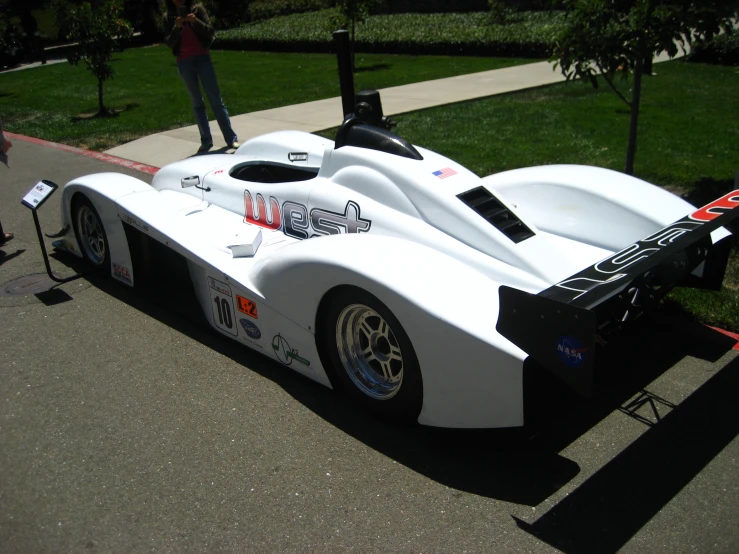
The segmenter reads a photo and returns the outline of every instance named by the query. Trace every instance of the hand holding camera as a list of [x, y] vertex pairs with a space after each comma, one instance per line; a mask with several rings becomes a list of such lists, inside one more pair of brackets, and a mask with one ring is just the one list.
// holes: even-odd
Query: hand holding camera
[[188, 9], [185, 5], [177, 7], [177, 17], [175, 21], [176, 26], [181, 29], [185, 23], [192, 23], [196, 20], [196, 16], [192, 13], [188, 13]]

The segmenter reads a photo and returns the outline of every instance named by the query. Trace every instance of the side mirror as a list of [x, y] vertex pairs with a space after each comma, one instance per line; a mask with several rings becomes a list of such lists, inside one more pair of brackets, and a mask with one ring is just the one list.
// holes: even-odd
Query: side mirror
[[185, 177], [181, 179], [181, 187], [183, 188], [187, 188], [193, 186], [198, 186], [200, 183], [200, 179], [198, 175], [194, 175], [196, 176]]

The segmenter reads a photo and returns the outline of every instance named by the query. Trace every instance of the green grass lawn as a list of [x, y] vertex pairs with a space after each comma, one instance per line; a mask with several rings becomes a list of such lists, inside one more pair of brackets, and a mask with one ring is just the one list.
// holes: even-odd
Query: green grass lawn
[[[157, 132], [195, 124], [190, 102], [178, 74], [175, 59], [165, 46], [128, 50], [115, 56], [115, 77], [104, 85], [105, 106], [118, 112], [115, 118], [92, 118], [98, 110], [97, 82], [88, 70], [65, 63], [0, 74], [0, 112], [8, 131], [95, 150], [103, 150]], [[223, 97], [231, 115], [339, 96], [336, 56], [327, 54], [275, 54], [259, 52], [214, 51], [212, 55]], [[357, 54], [356, 89], [380, 88], [516, 65], [531, 60], [440, 56], [424, 57], [373, 54]]]
[[[396, 116], [398, 133], [412, 142], [442, 153], [458, 161], [482, 176], [512, 168], [555, 163], [571, 163], [593, 165], [623, 171], [629, 123], [628, 107], [604, 84], [597, 90], [580, 82], [571, 82]], [[678, 192], [689, 192], [715, 185], [720, 189], [731, 186], [739, 164], [739, 97], [736, 91], [739, 68], [724, 67], [675, 61], [654, 65], [655, 76], [645, 79], [635, 169], [638, 177]]]

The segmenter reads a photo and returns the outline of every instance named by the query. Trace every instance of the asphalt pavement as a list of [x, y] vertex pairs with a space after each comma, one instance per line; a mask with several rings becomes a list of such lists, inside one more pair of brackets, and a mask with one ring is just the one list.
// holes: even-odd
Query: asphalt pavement
[[[531, 403], [533, 425], [522, 431], [458, 431], [396, 426], [374, 420], [342, 397], [207, 329], [173, 286], [145, 294], [108, 279], [84, 277], [38, 294], [18, 294], [17, 279], [46, 273], [31, 213], [19, 201], [38, 180], [46, 178], [61, 184], [81, 174], [121, 170], [148, 182], [150, 175], [75, 153], [15, 139], [8, 168], [0, 165], [0, 219], [17, 237], [0, 251], [0, 551], [4, 553], [109, 552], [584, 552], [739, 552], [739, 403], [739, 360], [732, 341], [677, 314], [660, 314], [600, 351], [603, 393], [586, 402], [550, 386]], [[44, 233], [60, 230], [59, 192], [38, 211]], [[80, 265], [64, 255], [53, 255], [51, 265], [55, 276], [72, 276]]]

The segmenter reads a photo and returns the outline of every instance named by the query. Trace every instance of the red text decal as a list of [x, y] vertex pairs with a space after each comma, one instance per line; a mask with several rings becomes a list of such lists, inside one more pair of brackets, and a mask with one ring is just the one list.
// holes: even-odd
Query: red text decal
[[739, 207], [739, 190], [735, 190], [703, 207], [690, 215], [691, 219], [706, 222], [710, 221], [720, 216], [725, 211]]

